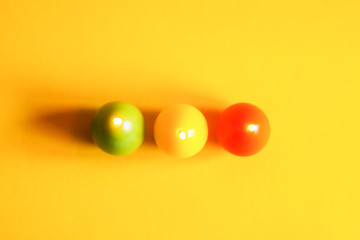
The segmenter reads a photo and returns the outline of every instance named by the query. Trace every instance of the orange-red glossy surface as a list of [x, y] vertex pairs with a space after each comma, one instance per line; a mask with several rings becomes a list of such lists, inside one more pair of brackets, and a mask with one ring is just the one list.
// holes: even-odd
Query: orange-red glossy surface
[[269, 138], [270, 132], [270, 126], [269, 121], [264, 112], [254, 105], [246, 103], [239, 103], [232, 105], [223, 111], [219, 117], [216, 127], [216, 135], [219, 142], [226, 150], [233, 154], [240, 156], [250, 156], [260, 151], [266, 144]]

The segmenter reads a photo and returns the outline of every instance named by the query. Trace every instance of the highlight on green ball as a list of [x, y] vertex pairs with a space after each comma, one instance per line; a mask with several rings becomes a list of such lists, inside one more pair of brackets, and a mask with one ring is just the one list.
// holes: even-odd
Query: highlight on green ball
[[[268, 141], [270, 133], [270, 124], [268, 118], [262, 110], [254, 105], [247, 103], [236, 103], [225, 109], [218, 117], [215, 129], [208, 129], [208, 125], [205, 117], [201, 111], [191, 105], [185, 104], [178, 104], [165, 108], [157, 117], [154, 126], [154, 136], [157, 146], [166, 153], [175, 157], [182, 158], [187, 158], [195, 155], [202, 150], [206, 143], [208, 138], [208, 131], [215, 131], [216, 138], [219, 144], [227, 151], [237, 156], [251, 156], [263, 149]], [[117, 155], [124, 155], [132, 153], [140, 147], [144, 140], [145, 134], [145, 120], [141, 111], [136, 107], [130, 103], [119, 101], [114, 101], [106, 104], [99, 109], [93, 118], [91, 128], [92, 137], [96, 145], [104, 151], [110, 154]]]
[[113, 102], [106, 104], [97, 111], [93, 119], [91, 127], [91, 131], [94, 142], [104, 151], [110, 154], [119, 155], [125, 155], [133, 152], [139, 148], [144, 140], [145, 130], [144, 118], [142, 113], [138, 108], [131, 104], [126, 102]]

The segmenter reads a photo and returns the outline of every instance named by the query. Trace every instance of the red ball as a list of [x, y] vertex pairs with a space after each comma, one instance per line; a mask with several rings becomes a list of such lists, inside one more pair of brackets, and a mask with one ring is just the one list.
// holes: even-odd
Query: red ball
[[264, 112], [254, 105], [246, 103], [239, 103], [232, 105], [226, 109], [220, 114], [216, 127], [216, 134], [218, 142], [228, 151], [233, 154], [239, 156], [250, 156], [260, 151], [266, 144], [269, 138], [270, 132], [270, 126], [269, 121]]

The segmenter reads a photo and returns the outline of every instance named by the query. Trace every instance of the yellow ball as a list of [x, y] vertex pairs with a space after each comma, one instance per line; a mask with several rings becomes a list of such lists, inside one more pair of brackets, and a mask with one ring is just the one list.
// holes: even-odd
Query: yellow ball
[[155, 122], [154, 129], [154, 138], [159, 148], [169, 154], [181, 158], [185, 158], [193, 156], [203, 148], [208, 138], [208, 129], [207, 122], [203, 114], [196, 108], [187, 104], [178, 104], [164, 109], [158, 116]]

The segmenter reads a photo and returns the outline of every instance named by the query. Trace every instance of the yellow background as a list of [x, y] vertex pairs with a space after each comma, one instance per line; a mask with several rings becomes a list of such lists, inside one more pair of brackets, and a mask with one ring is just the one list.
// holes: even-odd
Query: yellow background
[[[0, 146], [0, 239], [158, 239], [327, 239], [360, 239], [360, 156], [359, 152], [360, 118], [359, 110], [360, 70], [360, 2], [356, 0], [254, 1], [120, 1], [100, 0], [96, 1], [0, 0], [0, 7]], [[144, 111], [148, 127], [146, 141], [138, 151], [126, 157], [114, 157], [106, 154], [89, 142], [88, 127], [94, 110], [111, 100], [124, 100], [134, 104]], [[151, 128], [155, 117], [162, 108], [174, 103], [189, 103], [201, 109], [208, 118], [210, 126], [210, 140], [201, 153], [190, 159], [180, 160], [169, 157], [155, 146], [151, 134]], [[249, 102], [257, 105], [265, 111], [271, 122], [271, 137], [265, 149], [253, 157], [239, 158], [231, 155], [217, 145], [214, 139], [213, 126], [219, 112], [234, 102]]]

